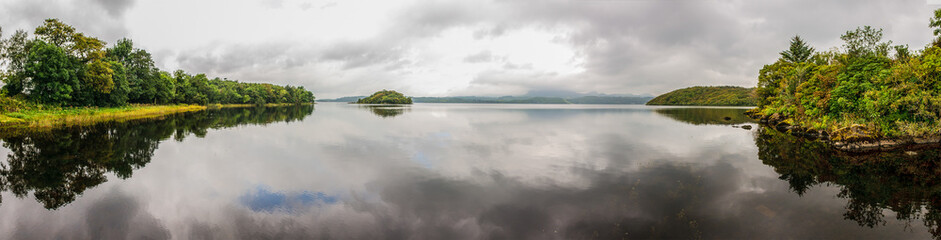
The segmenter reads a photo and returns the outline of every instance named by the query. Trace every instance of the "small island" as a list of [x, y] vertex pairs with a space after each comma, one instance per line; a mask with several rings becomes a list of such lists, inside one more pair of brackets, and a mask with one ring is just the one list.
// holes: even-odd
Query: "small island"
[[393, 90], [383, 90], [375, 93], [368, 97], [362, 98], [354, 102], [357, 104], [412, 104], [412, 98], [408, 97], [401, 93], [397, 92]]
[[937, 145], [941, 139], [941, 64], [941, 9], [935, 11], [929, 25], [937, 38], [920, 51], [910, 51], [907, 45], [892, 45], [891, 41], [882, 42], [883, 30], [867, 26], [848, 31], [840, 37], [845, 43], [841, 49], [820, 52], [816, 52], [799, 37], [792, 38], [789, 48], [780, 53], [781, 57], [776, 62], [764, 66], [760, 71], [757, 88], [758, 100], [757, 108], [750, 111], [750, 115], [769, 125], [796, 135], [809, 136], [825, 140], [838, 149], [849, 151], [887, 150], [907, 146]]
[[656, 97], [647, 102], [646, 105], [666, 105], [689, 106], [755, 106], [757, 102], [756, 96], [754, 88], [748, 88], [733, 86], [696, 86], [675, 90], [670, 92]]

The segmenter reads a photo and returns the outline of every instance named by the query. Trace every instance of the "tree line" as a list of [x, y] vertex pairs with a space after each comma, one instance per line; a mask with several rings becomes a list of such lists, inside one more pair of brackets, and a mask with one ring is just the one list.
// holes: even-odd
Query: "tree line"
[[883, 30], [867, 26], [848, 31], [839, 38], [845, 42], [841, 49], [817, 52], [798, 36], [792, 38], [790, 46], [775, 63], [766, 65], [760, 70], [757, 89], [758, 103], [756, 115], [777, 122], [781, 122], [827, 133], [835, 140], [864, 140], [868, 138], [883, 138], [914, 137], [938, 134], [941, 130], [941, 9], [934, 11], [934, 16], [928, 25], [933, 28], [936, 39], [922, 50], [913, 51], [906, 45], [892, 45], [891, 41], [882, 41]]
[[204, 74], [189, 74], [179, 69], [171, 73], [155, 68], [151, 53], [135, 47], [130, 39], [122, 39], [109, 48], [103, 40], [84, 34], [57, 19], [47, 19], [43, 24], [35, 29], [31, 38], [25, 30], [18, 30], [7, 38], [0, 38], [0, 79], [4, 84], [0, 91], [0, 95], [23, 98], [37, 103], [60, 106], [122, 106], [131, 103], [158, 104], [207, 104], [211, 103], [232, 104], [301, 103], [312, 103], [316, 97], [303, 87], [283, 86], [264, 83], [249, 83], [217, 78], [211, 79]]

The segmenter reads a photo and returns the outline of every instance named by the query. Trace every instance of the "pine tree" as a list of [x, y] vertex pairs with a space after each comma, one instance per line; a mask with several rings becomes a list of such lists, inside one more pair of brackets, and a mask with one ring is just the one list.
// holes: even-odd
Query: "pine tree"
[[791, 41], [790, 48], [780, 53], [783, 59], [786, 61], [794, 63], [805, 62], [810, 59], [814, 51], [814, 49], [806, 44], [799, 36], [794, 36]]

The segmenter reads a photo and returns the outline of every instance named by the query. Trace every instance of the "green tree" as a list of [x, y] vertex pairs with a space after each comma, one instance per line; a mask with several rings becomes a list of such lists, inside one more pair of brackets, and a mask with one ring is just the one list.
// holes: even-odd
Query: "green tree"
[[128, 99], [128, 95], [130, 91], [128, 84], [126, 70], [122, 63], [115, 61], [108, 62], [113, 70], [113, 77], [112, 77], [114, 85], [112, 90], [108, 93], [99, 93], [104, 96], [96, 105], [103, 106], [122, 106], [127, 104]]
[[875, 29], [869, 26], [864, 26], [852, 31], [847, 31], [845, 34], [841, 36], [841, 40], [845, 41], [844, 47], [849, 55], [853, 57], [887, 56], [890, 47], [891, 41], [887, 42], [881, 42], [883, 31], [882, 29]]
[[799, 63], [808, 61], [814, 52], [813, 48], [808, 46], [799, 36], [794, 36], [791, 41], [789, 49], [781, 52], [780, 54], [782, 58], [786, 61], [793, 63]]
[[38, 40], [33, 43], [27, 59], [27, 63], [25, 67], [25, 73], [26, 77], [30, 78], [35, 87], [31, 90], [30, 98], [42, 103], [57, 105], [69, 104], [72, 97], [71, 95], [78, 82], [72, 64], [68, 57], [62, 49], [54, 45]]
[[75, 31], [74, 27], [68, 25], [63, 23], [57, 19], [46, 19], [43, 25], [36, 28], [34, 32], [39, 39], [43, 41], [64, 49], [71, 47], [69, 45], [72, 41]]
[[92, 90], [102, 93], [110, 93], [114, 86], [114, 82], [112, 78], [114, 72], [111, 68], [111, 64], [103, 59], [95, 59], [87, 65], [84, 73], [83, 82], [84, 85]]
[[31, 87], [31, 83], [25, 74], [25, 68], [29, 52], [32, 46], [32, 42], [27, 39], [27, 33], [22, 30], [18, 30], [8, 39], [3, 42], [5, 43], [1, 46], [3, 50], [0, 56], [1, 62], [6, 64], [7, 68], [5, 72], [0, 72], [0, 77], [5, 84], [2, 89], [9, 95], [16, 95], [21, 93], [26, 89]]
[[144, 50], [134, 48], [133, 43], [130, 39], [121, 39], [112, 47], [107, 49], [107, 58], [122, 63], [126, 70], [129, 90], [129, 101], [139, 103], [153, 103], [156, 93], [157, 82], [159, 77], [153, 60], [150, 54]]
[[936, 38], [933, 43], [933, 45], [938, 46], [941, 44], [941, 9], [936, 9], [934, 12], [934, 16], [930, 19], [929, 23], [929, 27], [935, 28], [933, 30], [933, 35], [937, 37]]

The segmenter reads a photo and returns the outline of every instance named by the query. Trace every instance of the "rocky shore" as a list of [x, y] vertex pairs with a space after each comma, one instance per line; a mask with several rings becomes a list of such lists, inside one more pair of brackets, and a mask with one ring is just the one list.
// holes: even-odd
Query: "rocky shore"
[[830, 132], [819, 130], [815, 130], [785, 123], [780, 116], [765, 116], [751, 112], [746, 112], [747, 116], [757, 120], [763, 126], [772, 128], [778, 131], [805, 138], [820, 140], [829, 144], [834, 148], [841, 151], [861, 153], [870, 152], [900, 150], [913, 150], [929, 148], [941, 147], [941, 135], [923, 137], [917, 136], [897, 138], [884, 138], [876, 137], [873, 131], [863, 125], [857, 124]]

